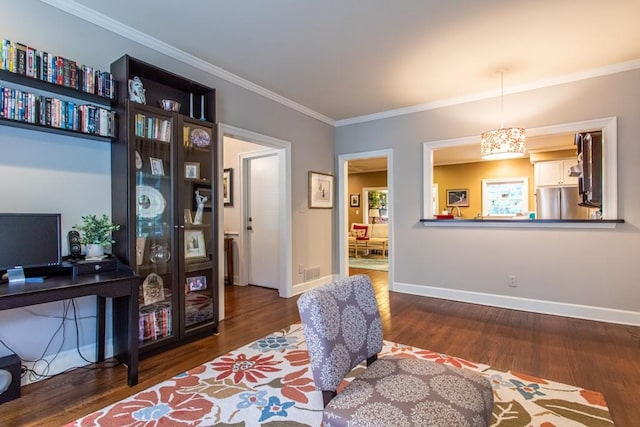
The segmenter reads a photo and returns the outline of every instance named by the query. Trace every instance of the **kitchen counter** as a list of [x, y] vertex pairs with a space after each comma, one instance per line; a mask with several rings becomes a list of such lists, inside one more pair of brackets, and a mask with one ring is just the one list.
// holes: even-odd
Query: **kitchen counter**
[[531, 219], [527, 218], [517, 219], [472, 218], [468, 219], [420, 219], [420, 222], [426, 227], [483, 227], [496, 228], [500, 227], [517, 228], [614, 228], [619, 224], [625, 223], [623, 219], [586, 219], [582, 220], [574, 219], [557, 220], [553, 219]]

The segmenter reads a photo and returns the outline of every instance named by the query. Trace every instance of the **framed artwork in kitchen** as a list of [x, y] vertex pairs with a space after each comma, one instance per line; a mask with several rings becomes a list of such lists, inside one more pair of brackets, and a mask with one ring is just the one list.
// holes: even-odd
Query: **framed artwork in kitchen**
[[456, 189], [454, 190], [446, 190], [447, 206], [456, 207], [469, 207], [469, 198], [468, 189]]

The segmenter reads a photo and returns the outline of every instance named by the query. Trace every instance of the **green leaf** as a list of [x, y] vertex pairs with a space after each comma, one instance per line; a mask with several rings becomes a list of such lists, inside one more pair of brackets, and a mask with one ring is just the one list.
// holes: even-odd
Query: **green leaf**
[[608, 411], [598, 408], [586, 405], [580, 403], [567, 401], [559, 399], [538, 399], [534, 403], [565, 418], [582, 423], [582, 424], [594, 427], [605, 426], [613, 426], [614, 424]]
[[490, 425], [493, 427], [525, 427], [529, 425], [531, 421], [531, 417], [527, 410], [519, 403], [514, 400], [510, 402], [495, 402], [493, 408], [492, 417]]

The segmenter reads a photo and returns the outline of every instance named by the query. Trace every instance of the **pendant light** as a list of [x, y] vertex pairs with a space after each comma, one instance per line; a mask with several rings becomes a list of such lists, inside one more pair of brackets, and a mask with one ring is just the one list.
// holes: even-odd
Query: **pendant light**
[[481, 136], [481, 158], [488, 160], [493, 160], [506, 159], [520, 157], [524, 156], [525, 130], [522, 128], [504, 128], [504, 107], [503, 73], [501, 70], [501, 125], [500, 129], [496, 129], [484, 132]]

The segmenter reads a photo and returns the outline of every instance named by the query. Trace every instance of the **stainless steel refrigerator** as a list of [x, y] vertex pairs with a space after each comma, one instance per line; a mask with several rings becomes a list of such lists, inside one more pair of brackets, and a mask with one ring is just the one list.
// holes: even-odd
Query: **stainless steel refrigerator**
[[536, 191], [536, 218], [541, 219], [589, 219], [589, 209], [578, 205], [581, 200], [578, 187], [538, 187]]

